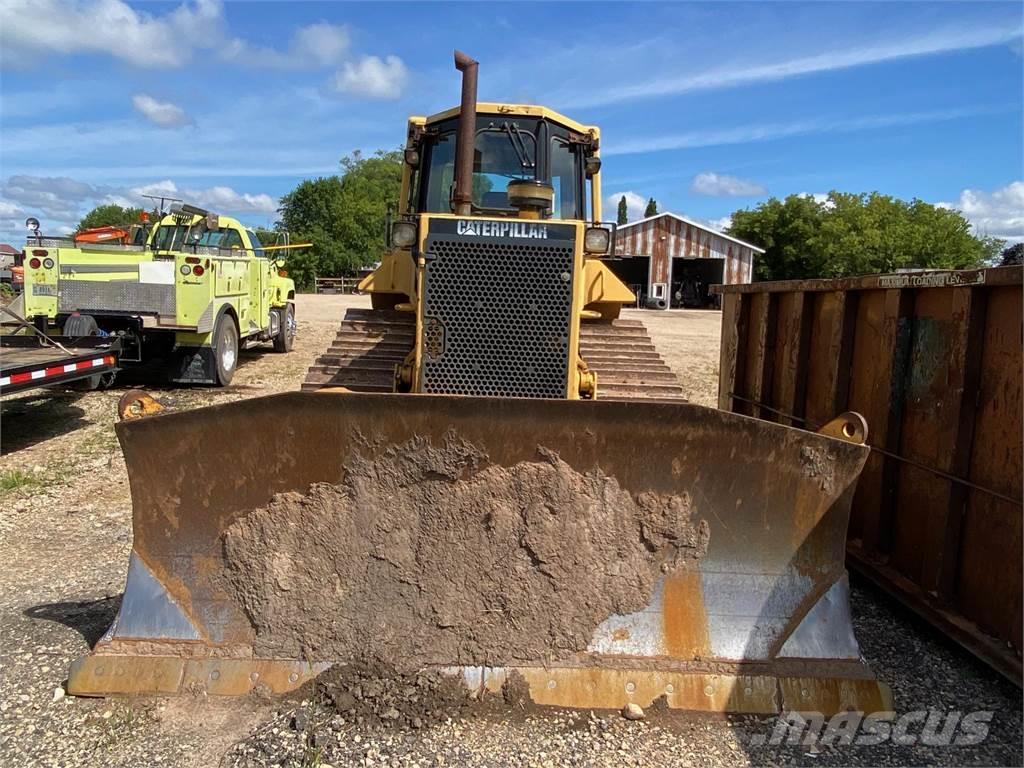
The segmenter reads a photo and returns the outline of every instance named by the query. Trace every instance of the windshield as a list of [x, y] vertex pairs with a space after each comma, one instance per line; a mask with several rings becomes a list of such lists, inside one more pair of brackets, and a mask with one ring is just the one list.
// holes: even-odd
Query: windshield
[[[483, 210], [511, 211], [506, 192], [508, 183], [513, 180], [536, 178], [537, 141], [532, 133], [520, 129], [515, 123], [503, 122], [477, 132], [474, 155], [472, 193], [474, 206]], [[455, 147], [456, 139], [454, 131], [441, 134], [431, 148], [424, 209], [433, 212], [449, 212], [451, 189], [454, 182]]]
[[263, 249], [263, 244], [257, 234], [254, 230], [248, 229], [247, 232], [253, 251], [257, 257], [262, 258], [266, 257], [267, 253]]

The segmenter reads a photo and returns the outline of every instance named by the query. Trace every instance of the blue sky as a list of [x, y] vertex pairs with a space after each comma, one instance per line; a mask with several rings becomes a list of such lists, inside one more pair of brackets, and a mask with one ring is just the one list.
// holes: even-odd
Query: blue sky
[[99, 201], [138, 202], [143, 191], [167, 191], [260, 226], [273, 221], [278, 198], [304, 177], [334, 173], [343, 154], [399, 146], [407, 114], [429, 114], [457, 103], [459, 82], [450, 60], [453, 47], [460, 47], [481, 61], [480, 98], [540, 103], [603, 128], [604, 190], [611, 201], [627, 194], [634, 217], [645, 198], [655, 196], [661, 208], [722, 225], [731, 212], [773, 196], [871, 190], [958, 207], [986, 234], [1024, 240], [1024, 92], [1021, 3], [595, 3], [518, 3], [168, 2], [125, 3], [120, 0], [4, 0], [0, 13], [0, 240], [20, 240], [25, 216], [38, 216], [47, 232], [65, 231]]

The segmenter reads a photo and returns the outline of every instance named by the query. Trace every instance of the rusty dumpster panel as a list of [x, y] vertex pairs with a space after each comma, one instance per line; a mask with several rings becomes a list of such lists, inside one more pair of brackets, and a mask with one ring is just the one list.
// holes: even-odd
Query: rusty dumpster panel
[[1015, 682], [1021, 684], [1022, 612], [1022, 432], [1022, 327], [1022, 267], [1006, 267], [972, 271], [911, 273], [831, 280], [788, 281], [712, 288], [724, 296], [719, 406], [723, 409], [812, 430], [843, 410], [859, 411], [868, 420], [871, 451], [855, 492], [848, 535], [847, 564], [883, 588]]

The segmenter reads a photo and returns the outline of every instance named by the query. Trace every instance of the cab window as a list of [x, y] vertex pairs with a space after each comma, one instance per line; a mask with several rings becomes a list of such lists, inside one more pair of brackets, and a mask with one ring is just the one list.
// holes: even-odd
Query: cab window
[[207, 247], [216, 248], [220, 246], [224, 234], [221, 230], [213, 231], [205, 231], [200, 234], [193, 229], [192, 237], [194, 238], [199, 235], [198, 239], [193, 239], [193, 244], [202, 247]]
[[260, 258], [264, 258], [268, 255], [263, 249], [263, 244], [254, 230], [246, 230], [253, 250], [256, 256]]
[[221, 239], [219, 247], [222, 249], [241, 249], [245, 247], [240, 234], [237, 230], [231, 229], [223, 232], [223, 238]]
[[563, 139], [556, 137], [551, 140], [550, 153], [550, 165], [551, 183], [554, 189], [554, 199], [552, 209], [552, 219], [574, 219], [584, 217], [580, 208], [579, 180], [581, 176], [579, 151]]

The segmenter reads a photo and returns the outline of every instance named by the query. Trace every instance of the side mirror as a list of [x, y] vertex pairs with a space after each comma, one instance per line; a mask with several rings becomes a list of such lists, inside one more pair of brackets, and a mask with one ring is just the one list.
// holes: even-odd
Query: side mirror
[[601, 168], [601, 158], [592, 155], [590, 155], [585, 158], [584, 165], [585, 175], [590, 178], [597, 174]]
[[414, 168], [419, 166], [420, 162], [420, 154], [418, 149], [414, 148], [406, 148], [404, 151], [404, 160], [406, 164]]

